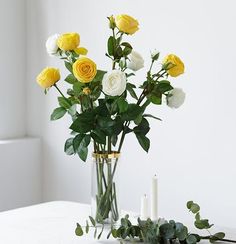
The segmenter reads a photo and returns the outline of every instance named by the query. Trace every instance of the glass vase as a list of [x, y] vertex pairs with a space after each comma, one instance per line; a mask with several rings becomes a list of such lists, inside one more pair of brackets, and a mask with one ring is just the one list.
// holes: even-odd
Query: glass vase
[[97, 223], [106, 224], [110, 223], [114, 223], [118, 220], [120, 215], [119, 200], [119, 188], [117, 183], [119, 174], [118, 170], [119, 162], [119, 158], [120, 154], [117, 152], [108, 153], [93, 153], [92, 158], [92, 216], [96, 221]]

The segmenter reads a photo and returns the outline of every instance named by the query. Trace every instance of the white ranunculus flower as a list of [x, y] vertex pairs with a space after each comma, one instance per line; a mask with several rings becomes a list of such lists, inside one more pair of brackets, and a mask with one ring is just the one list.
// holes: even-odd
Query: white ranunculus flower
[[126, 87], [126, 77], [125, 73], [119, 70], [112, 70], [112, 71], [105, 74], [102, 81], [102, 89], [105, 94], [112, 96], [119, 96], [125, 91]]
[[46, 47], [48, 54], [52, 56], [56, 54], [58, 50], [57, 39], [58, 39], [60, 35], [59, 34], [55, 34], [51, 36], [47, 39], [46, 43]]
[[132, 51], [129, 56], [128, 55], [129, 60], [127, 60], [127, 67], [132, 70], [135, 71], [136, 71], [144, 67], [144, 60], [141, 55], [137, 52], [132, 50]]
[[179, 108], [184, 102], [185, 98], [185, 94], [183, 90], [179, 88], [176, 88], [172, 89], [169, 93], [167, 97], [167, 105], [172, 108]]

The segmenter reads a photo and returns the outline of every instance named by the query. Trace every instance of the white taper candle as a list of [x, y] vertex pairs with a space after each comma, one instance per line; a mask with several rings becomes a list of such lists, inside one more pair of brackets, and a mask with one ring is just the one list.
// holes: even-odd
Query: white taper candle
[[151, 192], [151, 220], [155, 221], [158, 220], [158, 182], [156, 174], [152, 179]]
[[143, 197], [142, 195], [141, 202], [141, 208], [140, 219], [142, 220], [146, 220], [148, 217], [148, 199], [146, 193]]

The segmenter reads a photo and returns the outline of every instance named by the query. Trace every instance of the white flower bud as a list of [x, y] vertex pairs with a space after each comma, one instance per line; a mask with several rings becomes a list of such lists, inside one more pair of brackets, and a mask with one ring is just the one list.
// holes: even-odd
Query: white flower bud
[[129, 56], [128, 55], [129, 60], [127, 60], [127, 67], [132, 70], [135, 71], [136, 71], [144, 67], [144, 60], [141, 55], [137, 52], [132, 50], [132, 51]]
[[54, 56], [57, 53], [58, 49], [57, 40], [60, 35], [59, 34], [55, 34], [51, 36], [47, 39], [46, 43], [46, 47], [47, 51], [50, 56]]
[[178, 88], [173, 88], [175, 89], [172, 89], [169, 93], [167, 97], [167, 105], [172, 108], [178, 108], [183, 104], [185, 100], [185, 96], [186, 96], [182, 89]]

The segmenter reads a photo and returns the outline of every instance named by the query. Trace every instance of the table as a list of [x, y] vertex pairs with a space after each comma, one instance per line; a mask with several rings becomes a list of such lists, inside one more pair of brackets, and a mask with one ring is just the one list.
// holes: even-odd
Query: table
[[[50, 202], [17, 209], [3, 212], [0, 213], [0, 243], [3, 244], [68, 244], [105, 243], [107, 244], [120, 243], [115, 240], [106, 240], [106, 235], [104, 235], [104, 239], [99, 240], [94, 240], [92, 234], [79, 237], [76, 236], [74, 232], [77, 222], [83, 224], [90, 213], [90, 205], [72, 202], [60, 201], [53, 201], [55, 202]], [[236, 239], [236, 231], [232, 230], [227, 230], [227, 237]]]

